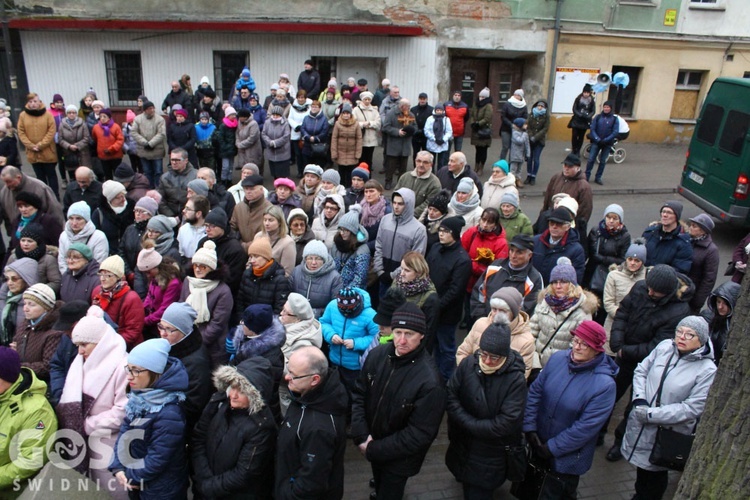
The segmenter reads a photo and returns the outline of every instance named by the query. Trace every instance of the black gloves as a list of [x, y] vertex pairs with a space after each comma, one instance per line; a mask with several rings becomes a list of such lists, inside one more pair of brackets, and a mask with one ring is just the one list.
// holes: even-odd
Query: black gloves
[[439, 145], [443, 145], [445, 141], [442, 139], [439, 138], [435, 140], [436, 144]]
[[295, 132], [299, 132], [301, 129], [301, 125], [297, 125], [294, 130]]

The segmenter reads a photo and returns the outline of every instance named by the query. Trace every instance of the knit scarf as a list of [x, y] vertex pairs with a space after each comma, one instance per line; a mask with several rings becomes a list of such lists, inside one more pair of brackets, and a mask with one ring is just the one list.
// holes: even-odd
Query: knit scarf
[[513, 95], [506, 101], [516, 108], [520, 109], [522, 108], [526, 108], [526, 103], [525, 99], [516, 99], [515, 95]]
[[15, 334], [17, 308], [23, 297], [22, 293], [16, 294], [15, 295], [9, 292], [5, 305], [2, 311], [2, 315], [0, 323], [0, 345], [7, 346], [10, 342]]
[[223, 120], [222, 120], [225, 126], [232, 129], [237, 128], [238, 124], [237, 120], [224, 117]]
[[360, 223], [366, 227], [370, 227], [380, 220], [385, 215], [386, 199], [381, 195], [376, 202], [372, 204], [365, 202], [361, 204], [362, 210]]
[[548, 110], [544, 109], [541, 110], [536, 107], [534, 107], [532, 112], [534, 117], [539, 118], [542, 116], [546, 115], [547, 111]]
[[606, 234], [610, 234], [608, 235], [614, 236], [621, 233], [623, 229], [624, 225], [619, 223], [615, 228], [609, 229], [604, 221], [600, 221], [599, 225], [599, 229], [601, 233]]
[[23, 112], [24, 112], [30, 115], [30, 116], [39, 117], [43, 115], [47, 112], [46, 108], [44, 108], [32, 110], [26, 107], [25, 106]]
[[709, 236], [707, 234], [703, 234], [703, 235], [696, 237], [692, 237], [691, 235], [691, 242], [697, 242], [705, 239]]
[[78, 118], [70, 120], [72, 119], [66, 117], [66, 119], [65, 120], [68, 125], [72, 127], [75, 125], [77, 119]]
[[257, 277], [262, 277], [265, 272], [269, 269], [274, 262], [273, 258], [264, 265], [259, 267], [252, 267], [253, 275]]
[[220, 280], [212, 280], [204, 279], [188, 276], [189, 287], [190, 293], [184, 301], [189, 305], [197, 312], [197, 317], [194, 323], [197, 324], [207, 323], [211, 318], [211, 314], [208, 309], [207, 300], [207, 295], [215, 289], [220, 284]]
[[15, 252], [16, 258], [19, 259], [26, 257], [26, 258], [30, 258], [38, 262], [46, 253], [46, 246], [43, 241], [35, 249], [29, 252], [24, 252], [20, 246], [16, 247]]
[[409, 282], [404, 282], [401, 274], [399, 274], [396, 279], [397, 286], [402, 290], [407, 297], [409, 297], [426, 292], [429, 288], [431, 283], [429, 277], [417, 278]]
[[107, 291], [102, 288], [99, 293], [94, 299], [95, 305], [99, 305], [105, 312], [112, 302], [122, 297], [130, 291], [129, 285], [124, 281], [118, 281], [112, 289]]
[[295, 101], [292, 105], [297, 111], [305, 113], [309, 108], [309, 104], [306, 102], [302, 104], [299, 104], [295, 99]]
[[173, 232], [171, 231], [160, 235], [155, 241], [155, 250], [161, 255], [165, 255], [171, 248], [173, 246], [174, 238]]
[[491, 98], [489, 97], [485, 98], [478, 98], [477, 101], [477, 107], [480, 108], [484, 107], [486, 105], [491, 103]]
[[447, 217], [447, 214], [443, 215], [436, 219], [431, 219], [428, 214], [425, 219], [423, 223], [430, 234], [436, 234], [442, 221]]
[[103, 131], [104, 137], [109, 137], [111, 132], [110, 130], [112, 126], [113, 122], [112, 119], [105, 124], [99, 122], [99, 124]]
[[142, 417], [150, 413], [159, 413], [167, 404], [174, 403], [180, 403], [186, 400], [184, 392], [180, 391], [168, 391], [164, 389], [144, 389], [142, 390], [135, 390], [128, 395], [129, 400], [125, 408], [126, 417], [131, 421], [137, 418]]
[[444, 123], [445, 115], [433, 114], [434, 121], [433, 124], [433, 132], [436, 140], [442, 140], [444, 136]]
[[119, 207], [116, 207], [112, 205], [108, 200], [107, 203], [111, 210], [117, 215], [118, 215], [124, 212], [127, 207], [127, 203]]
[[456, 215], [460, 215], [462, 216], [471, 212], [479, 206], [480, 200], [478, 193], [474, 190], [470, 198], [465, 202], [458, 202], [455, 192], [452, 197], [450, 203], [450, 207], [452, 207]]
[[487, 375], [491, 375], [495, 373], [502, 368], [507, 360], [507, 358], [502, 358], [502, 360], [497, 366], [491, 367], [484, 363], [481, 356], [479, 358], [479, 367], [483, 374]]
[[21, 216], [18, 227], [15, 234], [16, 238], [20, 239], [21, 235], [21, 231], [25, 228], [25, 226], [34, 221], [38, 213], [39, 212], [35, 212], [32, 216], [28, 217], [28, 218]]
[[566, 297], [557, 297], [552, 294], [548, 293], [545, 296], [545, 301], [549, 306], [555, 314], [557, 314], [570, 308], [577, 302], [578, 298], [565, 296]]

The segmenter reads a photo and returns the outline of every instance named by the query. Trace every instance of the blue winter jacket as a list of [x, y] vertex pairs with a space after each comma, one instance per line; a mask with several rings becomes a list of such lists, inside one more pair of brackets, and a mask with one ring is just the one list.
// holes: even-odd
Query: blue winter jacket
[[[371, 300], [369, 295], [365, 290], [358, 288], [352, 288], [363, 297], [363, 309], [359, 315], [353, 318], [346, 318], [339, 311], [336, 299], [332, 300], [327, 306], [320, 320], [324, 339], [330, 344], [329, 358], [332, 363], [350, 370], [360, 370], [359, 357], [368, 347], [380, 329], [373, 319], [376, 312], [371, 306]], [[334, 334], [338, 335], [343, 339], [354, 339], [354, 349], [348, 349], [343, 345], [332, 345], [331, 341]]]
[[586, 364], [576, 365], [570, 359], [571, 349], [555, 352], [529, 390], [523, 425], [523, 432], [537, 432], [541, 441], [547, 444], [552, 455], [552, 470], [560, 473], [579, 475], [586, 473], [591, 467], [599, 431], [607, 420], [614, 406], [616, 392], [615, 377], [619, 369], [611, 358], [602, 353]]
[[659, 264], [666, 264], [672, 266], [678, 271], [686, 274], [690, 272], [692, 261], [693, 248], [691, 244], [689, 235], [683, 231], [680, 223], [673, 231], [666, 233], [662, 230], [662, 224], [655, 224], [650, 226], [643, 232], [642, 237], [646, 240], [647, 258], [646, 265], [650, 267]]
[[612, 145], [619, 132], [619, 122], [617, 116], [611, 112], [607, 114], [603, 113], [596, 116], [591, 123], [591, 130], [590, 130], [592, 142], [604, 145], [608, 144]]
[[[188, 482], [188, 470], [185, 449], [185, 414], [176, 398], [159, 409], [143, 409], [137, 417], [132, 419], [126, 416], [121, 426], [112, 462], [108, 469], [114, 474], [123, 470], [130, 481], [141, 486], [140, 500], [181, 500], [186, 498]], [[180, 360], [170, 356], [165, 371], [154, 384], [153, 389], [161, 389], [182, 394], [188, 390], [188, 373]], [[144, 460], [138, 467], [128, 463], [127, 458]], [[121, 456], [120, 446], [128, 448], [130, 457]], [[127, 443], [123, 438], [132, 440]]]
[[577, 230], [571, 229], [558, 244], [551, 246], [549, 243], [549, 229], [534, 237], [534, 247], [532, 263], [534, 268], [540, 273], [545, 284], [549, 284], [551, 271], [557, 264], [558, 259], [563, 256], [569, 258], [576, 272], [578, 282], [582, 284], [585, 268], [585, 255], [584, 250], [581, 244]]

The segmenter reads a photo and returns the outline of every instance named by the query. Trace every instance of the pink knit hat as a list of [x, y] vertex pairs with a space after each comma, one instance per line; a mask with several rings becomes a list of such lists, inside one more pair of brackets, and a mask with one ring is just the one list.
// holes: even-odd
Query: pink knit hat
[[142, 272], [146, 272], [159, 266], [162, 261], [162, 256], [156, 251], [155, 246], [152, 240], [145, 240], [143, 243], [143, 249], [139, 252], [137, 260], [137, 268]]
[[296, 188], [294, 181], [288, 178], [277, 178], [274, 182], [274, 187], [276, 188], [280, 186], [284, 186], [289, 188], [293, 192]]
[[135, 114], [132, 110], [128, 109], [126, 113], [126, 122], [128, 123], [132, 123], [134, 120], [136, 115]]

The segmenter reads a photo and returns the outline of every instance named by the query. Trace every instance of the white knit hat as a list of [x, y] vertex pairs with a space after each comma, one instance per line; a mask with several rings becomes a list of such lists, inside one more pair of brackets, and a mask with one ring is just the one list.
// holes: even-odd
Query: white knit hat
[[192, 259], [192, 264], [204, 264], [213, 270], [217, 270], [217, 255], [215, 249], [216, 245], [212, 240], [207, 240], [200, 249], [197, 250]]
[[55, 293], [47, 284], [37, 283], [26, 289], [23, 294], [24, 300], [31, 300], [43, 307], [47, 310], [51, 310], [54, 306], [56, 300]]

